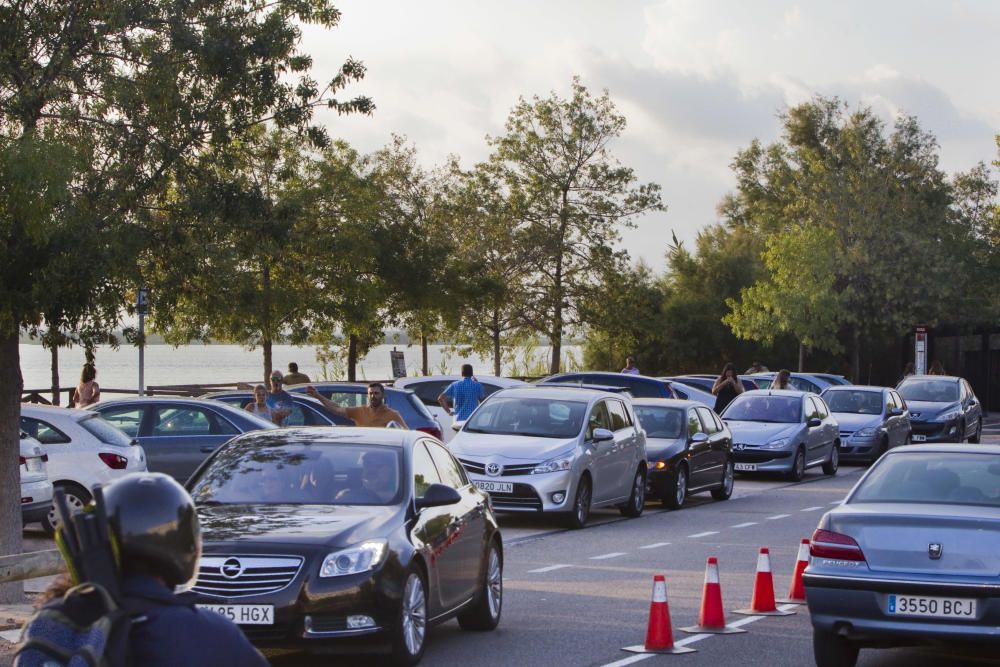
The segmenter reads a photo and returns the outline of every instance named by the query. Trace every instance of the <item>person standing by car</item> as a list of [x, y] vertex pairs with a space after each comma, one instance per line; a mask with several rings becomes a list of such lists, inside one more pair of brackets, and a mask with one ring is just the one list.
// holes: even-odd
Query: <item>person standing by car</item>
[[906, 379], [906, 378], [915, 374], [915, 367], [914, 362], [907, 362], [907, 364], [905, 365], [899, 382], [901, 382]]
[[271, 412], [271, 418], [274, 423], [279, 426], [283, 425], [284, 420], [291, 414], [294, 406], [291, 395], [283, 389], [283, 377], [280, 371], [274, 370], [270, 376], [271, 392], [267, 394], [266, 403]]
[[940, 360], [934, 360], [932, 363], [928, 372], [929, 375], [947, 375]]
[[769, 369], [759, 361], [755, 360], [747, 370], [745, 374], [750, 374], [764, 372], [768, 372]]
[[774, 389], [791, 389], [790, 382], [790, 371], [786, 369], [781, 369], [776, 376], [771, 388]]
[[301, 384], [305, 384], [311, 382], [309, 376], [303, 373], [300, 373], [297, 363], [291, 361], [288, 365], [288, 372], [284, 377], [284, 382], [286, 385]]
[[[438, 395], [437, 401], [447, 413], [454, 416], [455, 421], [466, 421], [478, 405], [484, 400], [485, 396], [483, 387], [473, 376], [473, 368], [471, 364], [463, 364], [461, 368], [462, 379], [451, 383], [445, 390]], [[449, 409], [448, 398], [453, 403], [454, 410]]]
[[730, 362], [725, 364], [720, 375], [716, 380], [712, 388], [712, 394], [716, 396], [714, 410], [719, 415], [731, 401], [744, 390], [742, 383], [737, 376], [733, 362]]
[[307, 394], [321, 401], [326, 408], [333, 414], [351, 419], [357, 426], [368, 427], [386, 427], [392, 422], [405, 429], [408, 427], [400, 414], [384, 403], [384, 386], [380, 383], [374, 382], [369, 384], [367, 392], [368, 400], [368, 405], [360, 406], [344, 407], [323, 396], [312, 385], [306, 388]]
[[75, 390], [74, 404], [76, 408], [83, 408], [89, 405], [96, 403], [100, 400], [100, 388], [96, 380], [97, 369], [92, 363], [88, 363], [83, 366], [81, 374], [81, 379]]
[[253, 394], [255, 400], [248, 403], [243, 408], [250, 413], [268, 420], [273, 421], [272, 413], [266, 402], [267, 394], [266, 387], [262, 384], [257, 384], [254, 388]]
[[625, 367], [619, 372], [629, 374], [640, 374], [639, 370], [634, 364], [634, 359], [631, 355], [626, 358]]

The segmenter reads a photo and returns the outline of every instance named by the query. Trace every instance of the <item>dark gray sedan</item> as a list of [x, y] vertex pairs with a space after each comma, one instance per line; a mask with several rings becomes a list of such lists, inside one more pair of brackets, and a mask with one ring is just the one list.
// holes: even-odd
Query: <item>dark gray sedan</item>
[[967, 642], [988, 644], [994, 653], [1000, 645], [1000, 468], [1000, 445], [916, 445], [890, 450], [873, 465], [851, 491], [843, 503], [822, 517], [810, 543], [811, 561], [803, 576], [814, 633], [814, 653], [817, 666], [854, 666], [860, 647]]
[[101, 402], [89, 407], [131, 437], [137, 439], [145, 451], [149, 471], [169, 474], [183, 484], [202, 461], [223, 444], [238, 435], [255, 430], [277, 428], [273, 423], [216, 400], [157, 397], [142, 397]]
[[963, 378], [951, 376], [913, 375], [906, 378], [897, 386], [897, 390], [906, 402], [911, 414], [912, 442], [962, 442], [967, 439], [972, 443], [981, 442], [983, 409], [968, 382]]
[[874, 462], [889, 448], [909, 444], [911, 435], [910, 414], [905, 402], [896, 391], [885, 387], [846, 385], [828, 387], [821, 395], [839, 425], [840, 435], [840, 457], [842, 461], [852, 460]]

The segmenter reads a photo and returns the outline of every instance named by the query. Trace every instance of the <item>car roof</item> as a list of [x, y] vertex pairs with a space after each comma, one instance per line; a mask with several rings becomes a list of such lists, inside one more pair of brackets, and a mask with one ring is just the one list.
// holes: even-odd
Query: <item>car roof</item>
[[614, 393], [594, 388], [553, 383], [554, 384], [546, 384], [507, 388], [495, 393], [491, 399], [496, 396], [511, 397], [524, 397], [560, 400], [576, 400], [580, 402], [594, 400], [605, 397], [622, 397], [622, 393]]
[[813, 394], [810, 392], [792, 389], [758, 389], [756, 390], [747, 390], [736, 396], [736, 398], [743, 396], [767, 396], [771, 395], [778, 396], [801, 397], [810, 395], [818, 397], [818, 394]]
[[[203, 394], [197, 398], [204, 399], [214, 400], [222, 397], [227, 397], [242, 396], [253, 397], [253, 390], [231, 390], [229, 391], [220, 391]], [[289, 392], [293, 401], [300, 401], [309, 403], [322, 404], [319, 400], [309, 395], [296, 392]]]
[[[306, 387], [312, 386], [318, 389], [339, 389], [343, 391], [351, 391], [366, 392], [371, 383], [365, 382], [350, 382], [328, 381], [322, 382], [298, 383], [289, 387], [289, 393], [304, 393]], [[413, 393], [412, 390], [399, 387], [395, 387], [391, 384], [386, 382], [379, 382], [386, 391], [391, 391]]]
[[571, 371], [573, 372], [558, 373], [541, 379], [539, 382], [543, 384], [555, 378], [561, 378], [581, 376], [585, 375], [621, 379], [621, 378], [636, 379], [662, 385], [663, 381], [656, 377], [638, 374], [632, 374], [609, 371]]
[[702, 407], [707, 407], [702, 403], [697, 401], [677, 399], [657, 398], [635, 398], [632, 402], [635, 407], [672, 407], [679, 408]]
[[882, 392], [890, 390], [891, 388], [883, 386], [873, 385], [832, 385], [824, 389], [823, 393], [829, 392], [850, 391], [862, 390], [863, 391], [878, 391]]
[[956, 382], [962, 379], [960, 376], [933, 375], [925, 374], [923, 375], [914, 375], [906, 376], [900, 383], [916, 380], [928, 380], [926, 381], [935, 380], [939, 381], [941, 380], [952, 381]]
[[1000, 456], [1000, 444], [935, 443], [937, 444], [910, 444], [904, 447], [893, 447], [885, 453], [895, 455], [907, 455], [915, 453], [952, 453], [987, 454]]
[[57, 418], [68, 418], [77, 421], [94, 416], [93, 412], [82, 409], [51, 405], [30, 403], [22, 403], [20, 407], [20, 411], [22, 415], [33, 415], [38, 417]]
[[391, 428], [355, 427], [344, 426], [333, 429], [323, 426], [316, 427], [286, 427], [263, 431], [251, 431], [233, 439], [243, 444], [257, 440], [274, 440], [278, 439], [297, 442], [358, 444], [380, 445], [400, 448], [425, 434], [411, 430]]
[[[446, 374], [442, 375], [412, 376], [401, 378], [397, 378], [392, 384], [398, 388], [405, 388], [409, 385], [414, 383], [426, 381], [455, 381], [463, 379], [464, 376], [457, 374]], [[473, 378], [480, 381], [486, 381], [501, 385], [505, 387], [523, 386], [530, 383], [514, 378], [509, 378], [501, 376], [474, 374]]]

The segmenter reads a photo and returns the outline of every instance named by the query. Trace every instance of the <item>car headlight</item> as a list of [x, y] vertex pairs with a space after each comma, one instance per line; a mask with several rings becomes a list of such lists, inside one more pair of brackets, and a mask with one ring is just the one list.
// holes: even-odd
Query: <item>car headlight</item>
[[865, 438], [874, 437], [876, 434], [878, 429], [874, 427], [870, 427], [868, 428], [864, 428], [857, 431], [854, 434], [855, 437]]
[[386, 540], [369, 540], [357, 546], [331, 553], [326, 556], [321, 566], [319, 576], [325, 578], [363, 573], [373, 569], [383, 561], [388, 550]]
[[961, 418], [962, 414], [960, 411], [954, 410], [945, 413], [936, 418], [935, 421], [945, 422], [957, 420]]
[[572, 465], [573, 457], [560, 457], [539, 464], [532, 470], [532, 474], [539, 474], [555, 472], [569, 470]]
[[764, 445], [764, 448], [773, 449], [784, 447], [788, 444], [789, 438], [779, 438], [771, 441]]

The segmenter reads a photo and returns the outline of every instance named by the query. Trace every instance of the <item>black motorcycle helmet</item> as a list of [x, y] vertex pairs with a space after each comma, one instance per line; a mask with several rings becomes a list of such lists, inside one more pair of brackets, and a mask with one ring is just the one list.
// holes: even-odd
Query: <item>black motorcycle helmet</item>
[[194, 579], [201, 554], [201, 540], [199, 523], [193, 500], [185, 489], [169, 476], [159, 473], [138, 473], [121, 478], [104, 489], [104, 499], [110, 527], [118, 543], [124, 572], [138, 570], [162, 577], [168, 586], [187, 585]]

